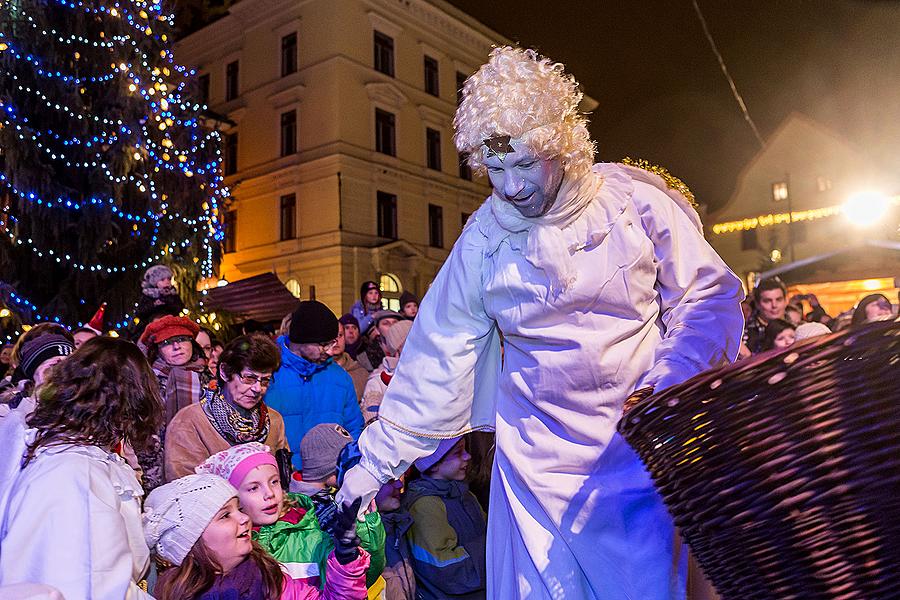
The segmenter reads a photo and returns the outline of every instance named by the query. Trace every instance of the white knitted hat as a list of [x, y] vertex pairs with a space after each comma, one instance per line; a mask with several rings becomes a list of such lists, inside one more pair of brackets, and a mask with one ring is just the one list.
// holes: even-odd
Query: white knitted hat
[[147, 545], [161, 557], [174, 565], [180, 565], [215, 515], [230, 499], [237, 496], [237, 490], [223, 478], [212, 474], [197, 474], [183, 477], [153, 490], [145, 500], [143, 519], [144, 534]]

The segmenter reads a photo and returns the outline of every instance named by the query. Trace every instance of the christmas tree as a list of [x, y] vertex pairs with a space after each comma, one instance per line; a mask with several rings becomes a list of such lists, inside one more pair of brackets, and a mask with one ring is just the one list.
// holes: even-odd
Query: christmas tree
[[55, 320], [72, 326], [87, 321], [101, 303], [107, 302], [108, 324], [124, 327], [139, 296], [142, 273], [155, 263], [168, 263], [190, 283], [215, 275], [221, 237], [218, 207], [228, 193], [222, 184], [219, 135], [201, 125], [195, 73], [175, 63], [171, 50], [173, 18], [160, 3], [89, 0], [11, 0], [0, 4], [0, 147], [4, 156], [0, 184], [0, 281], [15, 290], [5, 302], [31, 320]]

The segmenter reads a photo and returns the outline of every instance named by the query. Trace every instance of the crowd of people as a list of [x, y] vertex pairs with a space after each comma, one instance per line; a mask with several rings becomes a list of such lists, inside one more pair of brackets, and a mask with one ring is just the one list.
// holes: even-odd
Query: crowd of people
[[848, 327], [895, 317], [896, 311], [890, 300], [883, 294], [869, 294], [860, 299], [856, 306], [833, 317], [826, 312], [814, 294], [795, 294], [788, 299], [787, 287], [777, 277], [760, 281], [742, 305], [745, 319], [745, 326], [739, 358], [744, 358], [761, 353], [788, 347], [800, 341], [833, 333]]
[[377, 283], [364, 283], [359, 300], [340, 318], [319, 301], [301, 301], [274, 334], [246, 333], [225, 341], [182, 314], [166, 270], [150, 270], [153, 311], [133, 340], [107, 337], [90, 326], [73, 331], [49, 322], [33, 326], [12, 346], [4, 349], [4, 376], [0, 400], [0, 598], [155, 598], [160, 599], [293, 598], [485, 598], [486, 513], [468, 484], [484, 499], [492, 443], [486, 433], [447, 440], [400, 479], [387, 482], [366, 510], [334, 502], [344, 474], [360, 460], [356, 439], [375, 419], [417, 312], [419, 299], [406, 291], [400, 312], [386, 310]]
[[[365, 427], [375, 421], [418, 310], [418, 299], [406, 291], [400, 312], [385, 310], [379, 286], [370, 280], [362, 285], [359, 301], [339, 318], [322, 302], [301, 301], [273, 336], [255, 332], [224, 341], [179, 312], [177, 304], [162, 304], [134, 341], [105, 337], [89, 326], [72, 331], [51, 322], [36, 325], [0, 354], [5, 375], [0, 404], [0, 444], [7, 449], [0, 470], [0, 583], [5, 597], [178, 598], [477, 598], [485, 596], [486, 493], [492, 445], [489, 433], [444, 440], [433, 454], [417, 461], [404, 478], [387, 482], [359, 521], [355, 510], [334, 503], [345, 472], [360, 460], [356, 442]], [[813, 295], [789, 296], [781, 280], [762, 280], [746, 301], [742, 357], [778, 349], [846, 327], [894, 316], [893, 304], [881, 293], [863, 297], [854, 309], [832, 318]]]

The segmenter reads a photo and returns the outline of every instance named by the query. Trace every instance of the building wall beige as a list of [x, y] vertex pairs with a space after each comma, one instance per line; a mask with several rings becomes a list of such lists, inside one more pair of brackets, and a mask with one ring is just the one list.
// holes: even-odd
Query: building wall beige
[[[739, 175], [734, 193], [724, 207], [706, 218], [706, 235], [713, 246], [734, 271], [746, 280], [748, 273], [767, 270], [791, 260], [801, 260], [852, 245], [874, 235], [878, 236], [878, 231], [857, 229], [851, 226], [840, 213], [790, 224], [758, 225], [745, 233], [740, 230], [716, 232], [716, 225], [773, 215], [782, 215], [838, 207], [852, 195], [861, 191], [879, 189], [886, 193], [895, 193], [896, 181], [890, 181], [855, 147], [804, 115], [793, 113], [768, 140], [766, 145]], [[776, 188], [787, 191], [789, 198], [775, 199], [780, 196]], [[794, 227], [793, 236], [789, 235], [789, 227]]]
[[[442, 0], [242, 0], [232, 6], [226, 16], [182, 40], [175, 49], [180, 61], [209, 76], [209, 108], [222, 117], [219, 126], [224, 134], [237, 133], [237, 172], [225, 178], [235, 198], [229, 209], [236, 211], [235, 251], [225, 254], [220, 274], [230, 282], [271, 270], [305, 299], [313, 293], [337, 313], [347, 309], [357, 298], [360, 282], [389, 273], [405, 289], [423, 295], [462, 228], [463, 215], [473, 213], [490, 191], [484, 180], [468, 181], [460, 177], [457, 155], [452, 143], [452, 118], [456, 107], [457, 73], [469, 74], [484, 61], [492, 45], [506, 40]], [[397, 195], [397, 239], [378, 236], [376, 198], [379, 191]], [[396, 156], [376, 152], [375, 113], [377, 108], [395, 115]], [[373, 40], [375, 30], [390, 37], [394, 45], [394, 76], [375, 70]], [[281, 114], [295, 109], [297, 117], [297, 152], [281, 157]], [[296, 237], [281, 240], [281, 196], [296, 194]], [[294, 32], [297, 36], [297, 72], [281, 76], [281, 40]], [[428, 204], [440, 205], [443, 215], [443, 246], [430, 246]], [[440, 132], [441, 171], [427, 168], [426, 127]], [[427, 54], [439, 63], [439, 97], [425, 91], [424, 58]], [[226, 101], [227, 64], [238, 61], [238, 96]]]

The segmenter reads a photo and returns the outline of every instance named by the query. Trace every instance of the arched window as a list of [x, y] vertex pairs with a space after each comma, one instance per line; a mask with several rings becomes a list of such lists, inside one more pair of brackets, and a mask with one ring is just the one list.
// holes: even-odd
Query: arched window
[[382, 302], [388, 310], [400, 311], [400, 304], [399, 299], [403, 289], [398, 278], [392, 274], [386, 273], [381, 275], [379, 284], [382, 292], [383, 301]]
[[299, 299], [302, 293], [302, 289], [300, 284], [298, 280], [294, 278], [290, 278], [285, 284], [286, 287], [291, 294], [295, 297]]

